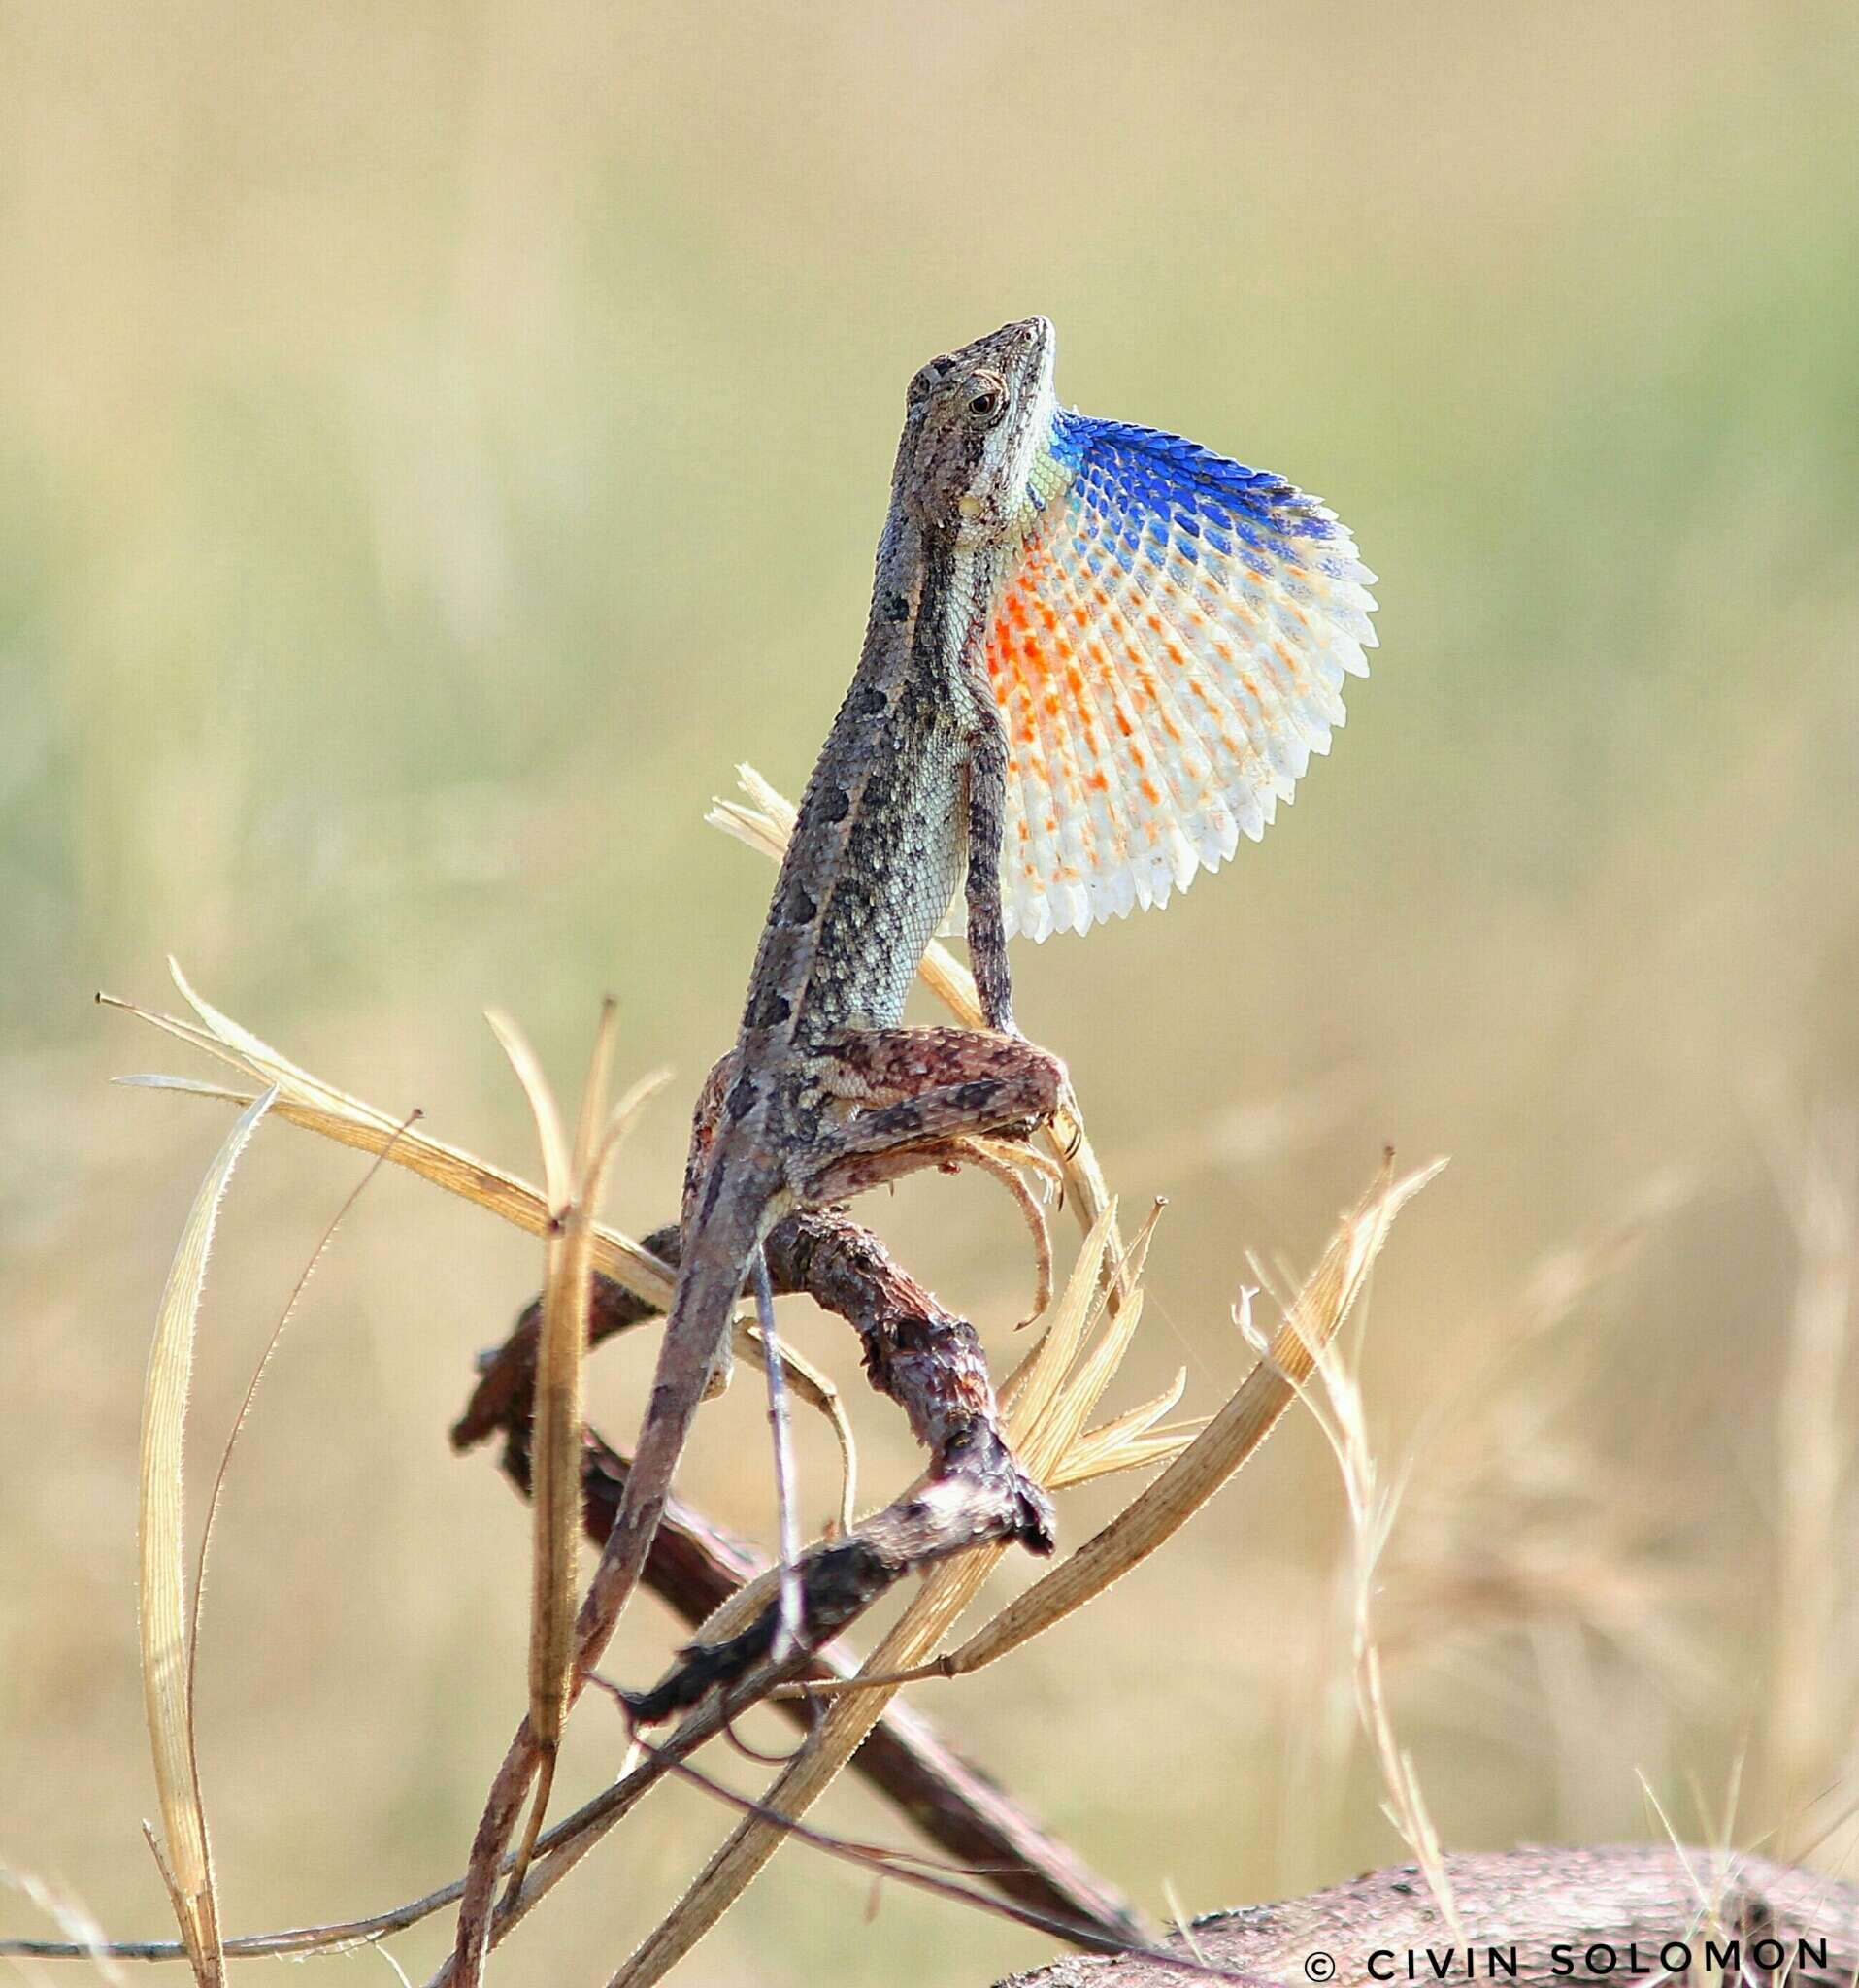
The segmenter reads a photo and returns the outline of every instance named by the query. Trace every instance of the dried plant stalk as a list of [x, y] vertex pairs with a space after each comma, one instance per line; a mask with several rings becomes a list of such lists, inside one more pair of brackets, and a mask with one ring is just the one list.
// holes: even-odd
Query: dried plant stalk
[[205, 1988], [218, 1988], [225, 1973], [211, 1848], [202, 1802], [193, 1719], [184, 1547], [184, 1432], [199, 1308], [218, 1208], [239, 1158], [277, 1094], [268, 1088], [239, 1117], [200, 1185], [182, 1233], [158, 1310], [146, 1385], [139, 1458], [138, 1590], [141, 1665], [163, 1834], [157, 1853], [196, 1979]]
[[547, 1190], [554, 1217], [547, 1242], [533, 1437], [532, 1581], [528, 1674], [529, 1719], [540, 1760], [530, 1823], [511, 1881], [519, 1887], [548, 1806], [570, 1701], [573, 1675], [573, 1625], [581, 1496], [580, 1449], [583, 1393], [583, 1366], [591, 1277], [589, 1224], [593, 1195], [584, 1194], [595, 1114], [600, 1109], [611, 1066], [614, 1003], [605, 1001], [596, 1033], [575, 1153], [571, 1159], [559, 1110], [533, 1050], [514, 1021], [494, 1011], [486, 1016], [521, 1083], [537, 1127]]
[[[1006, 1418], [1010, 1441], [1030, 1474], [1039, 1479], [1058, 1461], [1060, 1434], [1068, 1405], [1061, 1385], [1103, 1302], [1102, 1271], [1116, 1213], [1112, 1202], [1094, 1224], [1040, 1344], [1032, 1351], [1028, 1383]], [[756, 1816], [738, 1827], [675, 1909], [614, 1978], [610, 1988], [640, 1988], [660, 1978], [717, 1920], [780, 1846], [785, 1833], [779, 1823]], [[928, 1654], [970, 1602], [1007, 1548], [988, 1544], [938, 1567], [864, 1668], [882, 1676], [905, 1671]], [[867, 1735], [897, 1687], [891, 1685], [855, 1693], [831, 1705], [815, 1738], [768, 1791], [763, 1806], [782, 1817], [799, 1817], [831, 1783]]]
[[581, 1494], [580, 1443], [583, 1391], [581, 1362], [561, 1343], [568, 1336], [582, 1343], [588, 1292], [585, 1214], [578, 1203], [569, 1204], [561, 1240], [548, 1250], [536, 1415], [531, 1628], [528, 1673], [531, 1722], [544, 1762], [529, 1837], [517, 1865], [520, 1872], [541, 1824], [568, 1709], [573, 1663]]
[[[116, 1079], [122, 1084], [175, 1091], [244, 1106], [268, 1084], [278, 1091], [272, 1114], [347, 1146], [383, 1157], [537, 1237], [548, 1237], [553, 1219], [548, 1196], [520, 1177], [442, 1141], [313, 1076], [203, 1000], [190, 986], [177, 962], [169, 960], [171, 977], [201, 1021], [193, 1024], [102, 993], [99, 1004], [123, 1011], [254, 1078], [253, 1088], [240, 1089], [169, 1075], [144, 1074]], [[606, 1225], [594, 1224], [591, 1243], [593, 1266], [661, 1307], [669, 1304], [675, 1283], [674, 1271], [632, 1238]], [[784, 1354], [784, 1373], [796, 1395], [830, 1421], [841, 1452], [844, 1477], [842, 1508], [852, 1505], [856, 1461], [850, 1426], [834, 1383], [791, 1349]], [[758, 1369], [765, 1358], [759, 1336], [746, 1313], [735, 1321], [735, 1349]]]
[[1776, 1405], [1779, 1565], [1775, 1586], [1773, 1679], [1768, 1724], [1775, 1805], [1789, 1820], [1783, 1841], [1791, 1847], [1806, 1837], [1805, 1821], [1820, 1786], [1840, 1780], [1836, 1736], [1850, 1731], [1852, 1706], [1829, 1667], [1847, 1581], [1840, 1542], [1841, 1513], [1849, 1495], [1849, 1431], [1845, 1411], [1853, 1291], [1859, 1280], [1859, 1122], [1827, 1114], [1796, 1127], [1786, 1126], [1778, 1106], [1772, 1110], [1769, 1140], [1776, 1181], [1795, 1232], [1798, 1263]]
[[1397, 1742], [1385, 1690], [1381, 1652], [1374, 1631], [1374, 1605], [1378, 1573], [1399, 1502], [1400, 1480], [1384, 1486], [1369, 1437], [1363, 1401], [1357, 1378], [1333, 1339], [1314, 1348], [1314, 1386], [1299, 1378], [1298, 1393], [1318, 1423], [1338, 1464], [1348, 1508], [1352, 1549], [1349, 1586], [1352, 1677], [1359, 1722], [1373, 1748], [1386, 1796], [1382, 1809], [1414, 1856], [1453, 1941], [1462, 1945], [1466, 1938], [1440, 1840], [1411, 1758]]
[[1375, 1187], [1344, 1221], [1315, 1270], [1298, 1294], [1259, 1363], [1232, 1398], [1152, 1484], [1067, 1561], [1023, 1593], [944, 1662], [947, 1674], [959, 1674], [996, 1660], [1099, 1595], [1159, 1547], [1217, 1492], [1257, 1449], [1314, 1370], [1316, 1359], [1348, 1315], [1398, 1211], [1442, 1169], [1443, 1160], [1395, 1180], [1390, 1160]]
[[642, 1102], [663, 1079], [657, 1074], [633, 1086], [601, 1125], [613, 1059], [615, 1003], [610, 996], [603, 1004], [571, 1153], [555, 1101], [532, 1049], [513, 1020], [494, 1012], [487, 1017], [522, 1084], [538, 1128], [549, 1199], [556, 1211], [547, 1242], [532, 1429], [532, 1599], [528, 1671], [529, 1725], [538, 1764], [529, 1822], [509, 1880], [512, 1894], [519, 1891], [547, 1810], [567, 1717], [577, 1694], [576, 1635], [578, 1556], [581, 1530], [584, 1371], [593, 1268], [593, 1226], [609, 1167]]

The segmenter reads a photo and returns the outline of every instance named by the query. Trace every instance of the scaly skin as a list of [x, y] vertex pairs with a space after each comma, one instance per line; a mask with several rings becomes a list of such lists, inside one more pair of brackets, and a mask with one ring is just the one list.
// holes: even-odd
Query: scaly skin
[[[1064, 1080], [1062, 1066], [1013, 1031], [1000, 883], [1007, 746], [981, 662], [993, 613], [1026, 538], [1028, 478], [1050, 396], [1052, 333], [1043, 318], [1012, 325], [922, 369], [911, 385], [861, 661], [806, 789], [756, 957], [738, 1044], [714, 1075], [698, 1112], [686, 1191], [681, 1266], [628, 1487], [596, 1581], [621, 1607], [643, 1569], [695, 1409], [727, 1357], [731, 1312], [760, 1241], [781, 1215], [937, 1162], [949, 1139], [1032, 1126], [1052, 1114]], [[990, 1033], [900, 1027], [906, 991], [965, 874], [968, 940]]]
[[[680, 1274], [627, 1493], [580, 1616], [581, 1675], [597, 1661], [643, 1569], [696, 1407], [726, 1359], [731, 1312], [755, 1251], [777, 1219], [951, 1157], [951, 1141], [1034, 1127], [1053, 1112], [1065, 1073], [1013, 1030], [1006, 941], [1011, 930], [1038, 940], [1159, 904], [1257, 838], [1344, 717], [1343, 682], [1366, 672], [1372, 577], [1335, 514], [1289, 483], [1174, 436], [1060, 410], [1052, 390], [1052, 327], [1035, 317], [930, 363], [911, 382], [861, 663], [807, 788], [754, 965], [740, 1039], [704, 1089], [687, 1169]], [[903, 1029], [903, 999], [926, 946], [965, 877], [968, 941], [988, 1030]], [[534, 1767], [526, 1733], [504, 1761], [474, 1845], [450, 1979], [480, 1978], [494, 1873]]]
[[[733, 1308], [763, 1237], [782, 1215], [942, 1161], [949, 1139], [1033, 1126], [1052, 1114], [1065, 1079], [1062, 1065], [1013, 1033], [1000, 878], [1008, 752], [982, 660], [991, 618], [1037, 514], [1029, 495], [1035, 459], [1052, 432], [1052, 328], [1033, 318], [930, 363], [911, 382], [861, 662], [806, 790], [755, 961], [738, 1043], [706, 1083], [692, 1133], [680, 1270], [647, 1407], [620, 1508], [579, 1617], [577, 1694], [640, 1579], [698, 1403], [724, 1370]], [[494, 1780], [474, 1843], [448, 1978], [469, 1985], [481, 1979], [496, 1872], [537, 1766], [526, 1724]], [[966, 869], [969, 942], [989, 1032], [900, 1027], [905, 993]]]

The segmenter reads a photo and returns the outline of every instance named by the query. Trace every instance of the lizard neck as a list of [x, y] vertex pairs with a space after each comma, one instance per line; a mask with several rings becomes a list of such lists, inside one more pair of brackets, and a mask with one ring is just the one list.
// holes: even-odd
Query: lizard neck
[[909, 646], [908, 675], [973, 735], [981, 724], [995, 721], [985, 699], [981, 655], [993, 604], [1004, 578], [1005, 558], [997, 545], [966, 543], [953, 531], [937, 532], [917, 527], [916, 568], [920, 578]]

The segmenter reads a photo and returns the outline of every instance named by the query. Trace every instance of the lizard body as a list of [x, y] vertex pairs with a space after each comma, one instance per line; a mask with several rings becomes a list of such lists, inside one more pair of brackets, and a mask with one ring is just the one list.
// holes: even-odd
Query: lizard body
[[[1050, 1117], [1065, 1080], [1063, 1066], [1014, 1030], [1006, 946], [1012, 932], [1038, 940], [1157, 905], [1258, 837], [1343, 718], [1343, 680], [1366, 672], [1372, 576], [1334, 514], [1284, 480], [1158, 431], [1085, 417], [1055, 401], [1051, 325], [1034, 317], [929, 363], [911, 381], [860, 665], [808, 784], [756, 956], [737, 1045], [710, 1074], [695, 1115], [682, 1211], [680, 1268], [647, 1408], [620, 1508], [579, 1618], [581, 1688], [640, 1577], [696, 1407], [721, 1374], [735, 1300], [777, 1220], [948, 1159], [974, 1135], [1015, 1135]], [[455, 1943], [461, 1980], [481, 1978], [494, 1876], [536, 1762], [526, 1727], [499, 1770], [475, 1842]], [[986, 1029], [902, 1028], [904, 997], [930, 939], [965, 878], [966, 932]], [[1030, 1483], [1015, 1524], [1030, 1545], [1051, 1544], [1043, 1495]]]
[[[696, 1406], [724, 1371], [731, 1310], [763, 1238], [781, 1216], [938, 1163], [962, 1137], [1024, 1130], [1051, 1115], [1064, 1069], [1014, 1030], [1007, 951], [1010, 932], [1042, 938], [1160, 904], [1262, 831], [1344, 717], [1343, 679], [1366, 672], [1372, 576], [1332, 512], [1286, 481], [1162, 432], [1082, 416], [1054, 398], [1052, 327], [1034, 317], [928, 363], [911, 381], [860, 663], [806, 789], [755, 960], [737, 1045], [713, 1072], [697, 1110], [685, 1187], [681, 1268], [632, 1475], [583, 1619], [608, 1619], [638, 1579]], [[901, 1028], [905, 995], [929, 941], [964, 879], [967, 939], [987, 1031]]]
[[[731, 1312], [763, 1237], [792, 1208], [818, 1205], [936, 1161], [950, 1138], [1027, 1127], [1051, 1115], [1064, 1080], [1062, 1066], [1013, 1031], [1001, 887], [1007, 749], [982, 662], [992, 610], [1025, 538], [1027, 485], [1051, 392], [1052, 330], [1039, 318], [1012, 325], [920, 369], [910, 389], [861, 661], [805, 791], [754, 963], [737, 1046], [713, 1073], [697, 1110], [686, 1185], [681, 1267], [642, 1433], [601, 1572], [624, 1599], [642, 1571], [693, 1414], [727, 1359]], [[906, 992], [964, 876], [969, 942], [989, 1032], [900, 1027]]]

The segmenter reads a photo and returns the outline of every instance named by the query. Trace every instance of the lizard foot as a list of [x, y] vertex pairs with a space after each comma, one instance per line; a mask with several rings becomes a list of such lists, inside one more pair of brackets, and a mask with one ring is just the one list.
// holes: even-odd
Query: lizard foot
[[[795, 1569], [802, 1598], [797, 1647], [767, 1675], [756, 1680], [755, 1697], [802, 1669], [809, 1654], [830, 1640], [907, 1574], [970, 1547], [993, 1541], [1017, 1540], [1042, 1556], [1053, 1551], [1053, 1511], [1046, 1491], [1028, 1476], [990, 1424], [979, 1419], [950, 1440], [937, 1474], [863, 1522], [852, 1535], [804, 1553]], [[714, 1689], [728, 1690], [747, 1680], [772, 1656], [781, 1609], [777, 1597], [738, 1635], [714, 1642], [687, 1645], [679, 1664], [648, 1692], [619, 1694], [635, 1725], [658, 1724], [694, 1706]]]

